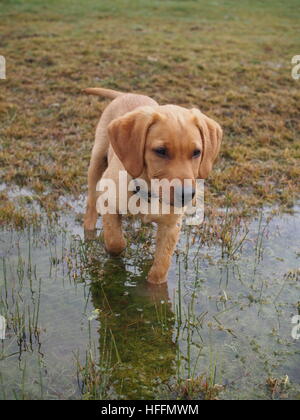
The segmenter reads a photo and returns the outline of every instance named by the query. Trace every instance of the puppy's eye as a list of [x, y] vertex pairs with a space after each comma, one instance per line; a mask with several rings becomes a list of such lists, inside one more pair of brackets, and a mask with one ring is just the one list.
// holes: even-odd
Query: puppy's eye
[[154, 154], [155, 152], [158, 156], [162, 157], [166, 157], [168, 156], [168, 152], [166, 148], [164, 147], [160, 147], [155, 149], [154, 150]]
[[201, 150], [197, 149], [195, 149], [192, 156], [193, 158], [197, 158], [200, 157], [201, 153]]

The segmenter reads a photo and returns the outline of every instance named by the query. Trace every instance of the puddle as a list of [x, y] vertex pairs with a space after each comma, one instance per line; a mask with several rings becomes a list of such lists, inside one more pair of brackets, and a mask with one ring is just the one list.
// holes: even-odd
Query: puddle
[[[218, 397], [224, 399], [264, 398], [300, 398], [300, 341], [292, 338], [292, 316], [299, 314], [300, 288], [299, 260], [300, 256], [300, 215], [298, 206], [294, 215], [278, 215], [271, 218], [268, 210], [237, 233], [233, 245], [224, 249], [224, 244], [201, 245], [201, 237], [193, 228], [183, 232], [169, 275], [168, 286], [157, 290], [149, 287], [144, 279], [151, 262], [153, 240], [150, 230], [137, 222], [125, 223], [130, 244], [124, 257], [112, 259], [105, 254], [101, 240], [87, 243], [82, 239], [82, 227], [75, 222], [75, 214], [62, 218], [58, 227], [45, 223], [41, 229], [31, 227], [22, 232], [2, 230], [0, 240], [0, 312], [7, 320], [6, 340], [0, 340], [0, 399], [37, 399], [119, 398], [130, 399], [182, 397], [178, 385], [187, 379], [205, 378], [206, 383], [224, 385]], [[271, 391], [266, 385], [268, 378], [284, 378], [286, 386]]]

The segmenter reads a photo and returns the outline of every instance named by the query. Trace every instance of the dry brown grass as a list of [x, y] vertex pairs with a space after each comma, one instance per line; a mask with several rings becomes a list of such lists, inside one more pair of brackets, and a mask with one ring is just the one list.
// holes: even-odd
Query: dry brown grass
[[[276, 202], [290, 208], [299, 196], [300, 155], [299, 140], [300, 83], [291, 78], [291, 57], [300, 53], [300, 45], [296, 35], [299, 28], [297, 14], [299, 7], [296, 0], [271, 2], [247, 1], [237, 3], [223, 0], [214, 6], [209, 2], [180, 1], [128, 2], [119, 0], [112, 3], [92, 0], [85, 2], [54, 1], [45, 6], [40, 0], [20, 1], [16, 2], [4, 1], [0, 23], [0, 53], [7, 59], [7, 81], [0, 80], [0, 156], [1, 178], [9, 190], [12, 185], [25, 186], [34, 191], [35, 196], [50, 215], [58, 209], [58, 197], [67, 193], [76, 195], [86, 190], [86, 174], [96, 123], [107, 102], [81, 94], [81, 89], [90, 86], [101, 86], [148, 94], [162, 103], [174, 103], [190, 107], [197, 106], [221, 123], [225, 133], [221, 156], [217, 167], [208, 183], [207, 202], [213, 206], [239, 205], [252, 211], [261, 205]], [[0, 221], [5, 224], [16, 205], [3, 194], [0, 206]]]

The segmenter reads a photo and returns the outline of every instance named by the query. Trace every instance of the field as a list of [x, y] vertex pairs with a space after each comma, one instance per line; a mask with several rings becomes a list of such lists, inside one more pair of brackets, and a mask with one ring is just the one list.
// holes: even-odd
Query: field
[[[250, 398], [275, 399], [300, 398], [299, 342], [291, 337], [292, 316], [300, 313], [299, 300], [300, 82], [291, 78], [292, 57], [300, 54], [299, 27], [300, 4], [298, 0], [240, 0], [167, 0], [163, 1], [53, 0], [0, 0], [0, 54], [6, 57], [7, 80], [0, 80], [0, 312], [8, 321], [7, 339], [0, 342], [0, 399], [73, 398], [100, 399], [104, 398], [237, 399]], [[108, 100], [86, 96], [81, 89], [97, 86], [147, 94], [160, 102], [199, 108], [223, 125], [224, 139], [220, 157], [205, 190], [206, 219], [201, 227], [185, 228], [171, 267], [169, 285], [158, 296], [147, 288], [145, 277], [150, 264], [153, 244], [153, 227], [124, 222], [130, 245], [121, 259], [109, 259], [104, 253], [99, 220], [99, 239], [91, 244], [82, 240], [82, 218], [87, 187], [86, 176], [96, 124]]]

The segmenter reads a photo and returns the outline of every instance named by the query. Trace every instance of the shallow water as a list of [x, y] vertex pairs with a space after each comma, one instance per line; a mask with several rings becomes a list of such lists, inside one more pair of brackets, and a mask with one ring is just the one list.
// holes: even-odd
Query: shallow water
[[[75, 213], [64, 216], [56, 226], [45, 223], [41, 229], [28, 228], [25, 232], [2, 230], [0, 242], [1, 257], [0, 278], [0, 314], [6, 317], [8, 324], [6, 339], [0, 342], [0, 398], [81, 398], [83, 393], [85, 398], [175, 398], [178, 394], [177, 383], [204, 375], [207, 381], [225, 386], [219, 398], [299, 398], [300, 368], [299, 361], [300, 341], [292, 338], [292, 317], [299, 313], [299, 299], [300, 214], [298, 206], [293, 215], [278, 215], [270, 218], [270, 210], [265, 210], [261, 217], [250, 222], [237, 236], [236, 243], [245, 238], [230, 256], [221, 245], [201, 246], [199, 234], [193, 228], [183, 231], [169, 274], [168, 286], [157, 289], [149, 287], [144, 279], [151, 263], [152, 231], [136, 222], [124, 224], [131, 242], [123, 258], [109, 258], [104, 251], [101, 239], [87, 243], [83, 240], [81, 226], [75, 222]], [[267, 378], [284, 378], [287, 374], [290, 383], [284, 390], [272, 393], [266, 385]]]

